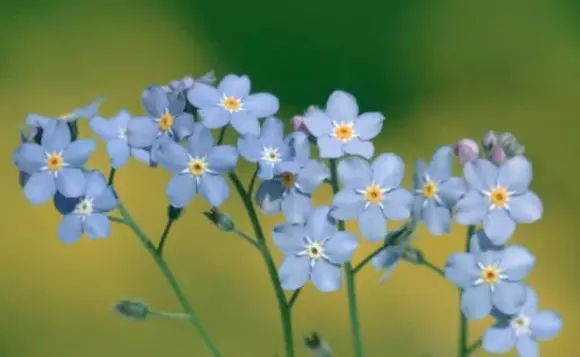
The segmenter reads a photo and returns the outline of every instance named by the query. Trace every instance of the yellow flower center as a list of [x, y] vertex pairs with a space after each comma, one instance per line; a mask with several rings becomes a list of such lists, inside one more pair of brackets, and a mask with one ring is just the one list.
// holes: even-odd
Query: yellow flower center
[[507, 205], [509, 200], [509, 195], [506, 189], [499, 187], [501, 188], [496, 188], [491, 191], [490, 194], [490, 202], [497, 207], [503, 207]]
[[381, 187], [376, 185], [371, 185], [365, 189], [365, 200], [370, 203], [378, 203], [382, 201], [383, 197], [383, 193]]
[[204, 174], [205, 173], [207, 169], [206, 164], [203, 160], [197, 159], [192, 159], [189, 163], [189, 169], [190, 173], [194, 176], [200, 176]]
[[348, 141], [352, 139], [353, 135], [353, 128], [350, 126], [346, 124], [340, 124], [335, 127], [334, 132], [335, 135], [338, 140], [343, 141]]
[[170, 130], [174, 122], [174, 118], [167, 110], [159, 119], [158, 125], [159, 125], [160, 130], [165, 131]]
[[483, 267], [481, 274], [481, 278], [485, 284], [492, 285], [497, 284], [499, 281], [499, 274], [498, 269], [494, 267], [489, 266], [484, 268]]
[[434, 197], [436, 195], [437, 191], [437, 186], [434, 182], [430, 181], [427, 181], [423, 186], [423, 194], [425, 198], [430, 199]]
[[284, 188], [288, 190], [294, 187], [296, 180], [296, 178], [294, 174], [290, 172], [285, 172], [281, 174], [281, 183]]
[[236, 112], [240, 110], [241, 108], [241, 102], [240, 100], [230, 96], [231, 97], [225, 97], [223, 100], [222, 104], [225, 109], [231, 112]]
[[58, 171], [63, 167], [64, 161], [62, 155], [61, 155], [57, 153], [53, 153], [48, 156], [46, 162], [47, 169], [54, 172]]

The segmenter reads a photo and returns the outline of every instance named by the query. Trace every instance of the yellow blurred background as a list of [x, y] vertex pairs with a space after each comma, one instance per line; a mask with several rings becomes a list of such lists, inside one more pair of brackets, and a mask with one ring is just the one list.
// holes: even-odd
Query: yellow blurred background
[[[116, 226], [110, 239], [63, 246], [55, 233], [59, 218], [51, 203], [37, 208], [28, 204], [19, 188], [10, 156], [18, 144], [18, 129], [29, 111], [53, 116], [86, 104], [102, 93], [107, 97], [101, 113], [111, 115], [123, 107], [140, 114], [140, 91], [150, 83], [162, 84], [187, 74], [198, 76], [214, 67], [219, 77], [229, 72], [250, 74], [255, 89], [280, 95], [284, 119], [312, 104], [323, 104], [331, 90], [339, 87], [356, 95], [363, 111], [381, 110], [387, 117], [382, 135], [377, 140], [378, 151], [392, 151], [402, 156], [410, 166], [415, 158], [429, 158], [435, 147], [466, 137], [479, 138], [485, 130], [511, 131], [525, 146], [536, 171], [533, 187], [544, 199], [545, 215], [539, 223], [518, 227], [514, 241], [526, 245], [537, 257], [537, 265], [528, 281], [539, 293], [541, 307], [557, 310], [564, 317], [564, 328], [557, 340], [541, 344], [542, 356], [577, 356], [575, 336], [580, 329], [578, 235], [580, 227], [577, 210], [580, 194], [576, 175], [580, 174], [574, 152], [579, 149], [580, 91], [580, 11], [577, 1], [501, 0], [383, 1], [320, 0], [316, 2], [251, 0], [244, 2], [199, 0], [138, 1], [48, 0], [6, 3], [0, 6], [0, 103], [5, 125], [1, 134], [4, 212], [0, 228], [3, 242], [0, 251], [0, 357], [206, 356], [206, 350], [186, 322], [162, 320], [136, 323], [121, 320], [109, 308], [118, 299], [132, 297], [143, 299], [155, 309], [179, 312], [179, 307], [155, 265], [126, 227]], [[276, 303], [263, 263], [249, 246], [235, 237], [218, 232], [198, 213], [207, 208], [198, 197], [175, 226], [166, 249], [168, 261], [225, 357], [270, 357], [283, 354]], [[378, 284], [379, 273], [368, 267], [358, 278], [359, 307], [367, 356], [443, 357], [456, 355], [457, 327], [457, 293], [451, 285], [422, 268], [402, 264], [386, 284]], [[293, 312], [298, 356], [307, 356], [300, 339], [311, 330], [320, 331], [340, 357], [352, 356], [344, 291], [322, 295], [308, 285]], [[167, 201], [164, 195], [168, 174], [133, 162], [118, 173], [115, 183], [128, 208], [146, 231], [156, 238], [163, 229]], [[448, 255], [463, 248], [465, 227], [456, 226], [448, 237], [432, 238], [422, 229], [418, 244], [433, 262], [442, 266]], [[246, 233], [251, 230], [239, 201], [232, 199], [223, 207]], [[107, 161], [102, 149], [89, 164], [107, 171]], [[472, 323], [471, 336], [474, 340], [489, 322]], [[354, 258], [360, 260], [375, 247], [365, 242]], [[281, 217], [264, 220], [268, 232]], [[319, 203], [329, 202], [328, 190], [316, 197]], [[241, 174], [249, 177], [248, 164]], [[487, 355], [481, 350], [474, 357]]]

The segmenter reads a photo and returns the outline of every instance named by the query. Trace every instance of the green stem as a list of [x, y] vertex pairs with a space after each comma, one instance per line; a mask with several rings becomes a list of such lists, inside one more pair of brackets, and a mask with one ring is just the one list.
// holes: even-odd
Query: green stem
[[266, 265], [269, 277], [274, 288], [280, 313], [284, 340], [286, 357], [294, 357], [295, 354], [293, 340], [292, 322], [291, 318], [290, 309], [287, 303], [285, 295], [283, 291], [276, 266], [266, 243], [266, 240], [255, 209], [251, 199], [237, 175], [234, 173], [230, 173], [229, 176], [247, 211], [257, 240], [257, 244], [261, 247], [260, 251]]
[[[350, 315], [351, 333], [353, 341], [354, 357], [364, 357], [357, 306], [357, 301], [355, 281], [355, 270], [350, 262], [346, 262], [344, 265], [347, 292], [349, 316]], [[334, 196], [338, 193], [339, 188], [336, 159], [330, 159], [330, 165], [331, 177], [330, 179]], [[344, 221], [338, 221], [338, 231], [345, 231]], [[359, 264], [358, 268], [363, 267]], [[368, 262], [364, 262], [363, 266]]]
[[163, 254], [163, 250], [165, 246], [166, 240], [168, 236], [174, 221], [173, 219], [168, 219], [168, 220], [165, 227], [158, 244], [157, 250], [158, 254], [162, 256]]
[[421, 262], [421, 264], [433, 272], [439, 275], [440, 276], [445, 277], [445, 273], [444, 270], [438, 267], [429, 261], [425, 259]]
[[125, 223], [135, 234], [139, 239], [141, 243], [154, 260], [163, 275], [169, 284], [174, 294], [178, 300], [185, 313], [189, 315], [188, 320], [197, 332], [205, 345], [211, 353], [213, 357], [221, 357], [221, 354], [208, 335], [197, 315], [193, 307], [183, 292], [166, 261], [158, 253], [155, 246], [150, 239], [136, 223], [131, 216], [120, 200], [117, 207]]
[[298, 288], [300, 289], [295, 290], [292, 294], [289, 300], [288, 301], [288, 305], [290, 309], [291, 309], [300, 295], [302, 288]]
[[465, 354], [466, 357], [468, 356], [482, 346], [482, 338], [480, 337], [477, 341], [473, 343], [470, 347], [466, 349]]
[[[461, 306], [459, 308], [460, 319], [459, 332], [459, 357], [464, 357], [468, 356], [468, 323], [467, 319], [461, 310]], [[469, 251], [470, 239], [475, 231], [475, 225], [469, 225], [467, 229], [465, 248], [465, 252]], [[461, 298], [462, 290], [460, 289], [459, 297], [460, 305], [461, 305]]]
[[117, 169], [111, 168], [109, 174], [108, 181], [108, 185], [111, 186], [112, 186], [114, 181], [116, 170]]

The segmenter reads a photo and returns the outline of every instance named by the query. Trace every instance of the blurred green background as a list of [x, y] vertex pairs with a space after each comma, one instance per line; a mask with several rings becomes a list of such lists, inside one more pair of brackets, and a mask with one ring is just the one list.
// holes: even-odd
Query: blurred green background
[[[555, 309], [563, 315], [565, 326], [557, 341], [542, 344], [542, 356], [571, 356], [577, 354], [575, 337], [580, 329], [578, 235], [580, 224], [577, 211], [580, 194], [576, 156], [580, 115], [580, 6], [576, 0], [400, 1], [281, 1], [251, 0], [246, 2], [198, 0], [137, 1], [48, 0], [3, 3], [0, 13], [0, 101], [5, 128], [1, 134], [4, 211], [0, 228], [3, 241], [0, 253], [0, 357], [74, 356], [206, 356], [206, 351], [187, 324], [179, 321], [158, 320], [139, 324], [120, 320], [109, 311], [114, 300], [133, 296], [146, 301], [154, 308], [178, 312], [179, 307], [149, 256], [125, 227], [115, 226], [111, 239], [63, 246], [55, 234], [59, 218], [52, 206], [30, 207], [19, 188], [9, 155], [18, 144], [18, 129], [28, 112], [56, 115], [87, 103], [100, 94], [108, 96], [101, 113], [111, 115], [123, 107], [140, 113], [140, 91], [150, 83], [162, 84], [186, 74], [200, 75], [214, 67], [219, 77], [229, 72], [250, 74], [255, 90], [276, 93], [282, 101], [282, 117], [287, 119], [310, 104], [323, 104], [331, 91], [339, 87], [356, 95], [363, 111], [381, 110], [387, 117], [382, 135], [377, 141], [378, 151], [395, 151], [411, 164], [416, 157], [428, 158], [436, 147], [464, 137], [478, 138], [488, 129], [511, 131], [524, 143], [535, 170], [533, 188], [544, 198], [545, 216], [538, 224], [518, 227], [514, 241], [526, 245], [537, 257], [537, 266], [528, 282], [539, 291], [541, 307]], [[166, 256], [205, 324], [226, 357], [271, 357], [283, 351], [274, 296], [261, 260], [249, 246], [235, 237], [219, 233], [197, 212], [207, 208], [198, 197], [175, 227], [167, 247]], [[456, 354], [457, 294], [451, 285], [422, 268], [402, 264], [386, 284], [376, 284], [380, 275], [370, 267], [359, 275], [358, 287], [362, 327], [367, 356], [452, 357]], [[308, 285], [294, 312], [296, 343], [310, 330], [319, 330], [333, 346], [337, 357], [352, 356], [344, 291], [322, 295]], [[166, 173], [133, 163], [117, 174], [117, 187], [130, 210], [150, 235], [158, 236], [164, 226]], [[464, 227], [457, 226], [449, 236], [434, 239], [421, 230], [419, 245], [435, 263], [442, 265], [449, 254], [463, 248]], [[239, 203], [234, 198], [224, 206], [245, 232], [251, 230]], [[92, 166], [108, 170], [102, 150], [90, 161]], [[481, 333], [489, 321], [472, 324], [472, 338]], [[374, 248], [366, 242], [355, 256], [357, 261]], [[280, 216], [265, 220], [268, 229], [280, 220]], [[328, 203], [329, 192], [322, 191], [317, 200]], [[307, 353], [298, 346], [300, 357]]]

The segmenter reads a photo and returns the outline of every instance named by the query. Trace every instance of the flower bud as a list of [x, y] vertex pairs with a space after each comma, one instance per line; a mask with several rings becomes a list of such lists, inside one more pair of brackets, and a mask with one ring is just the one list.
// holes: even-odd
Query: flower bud
[[502, 164], [506, 159], [506, 154], [504, 150], [498, 145], [496, 143], [491, 149], [489, 153], [489, 160], [495, 164], [498, 165]]
[[479, 147], [477, 143], [473, 140], [468, 138], [466, 138], [457, 142], [454, 148], [454, 153], [458, 158], [462, 165], [464, 165], [471, 161], [475, 159], [479, 156]]
[[515, 137], [511, 133], [507, 132], [505, 133], [501, 133], [498, 137], [498, 142], [499, 146], [503, 149], [507, 157], [509, 158], [520, 155], [523, 155], [525, 151], [525, 147], [519, 143]]
[[497, 144], [498, 140], [496, 133], [494, 131], [490, 130], [484, 134], [482, 141], [482, 145], [485, 151], [490, 152], [493, 147]]
[[231, 232], [235, 230], [235, 225], [231, 218], [227, 214], [223, 213], [218, 209], [214, 207], [209, 211], [202, 212], [216, 227], [222, 231], [227, 232]]
[[113, 311], [120, 316], [127, 319], [137, 321], [142, 321], [146, 319], [150, 315], [150, 311], [146, 304], [141, 301], [137, 300], [122, 300], [113, 306]]
[[168, 207], [167, 215], [169, 220], [175, 221], [179, 219], [180, 218], [183, 211], [183, 208], [177, 208], [170, 205]]
[[302, 116], [297, 115], [293, 117], [292, 117], [291, 121], [292, 123], [292, 127], [294, 131], [299, 131], [308, 134], [308, 130], [306, 127]]
[[332, 357], [332, 353], [329, 345], [325, 341], [321, 339], [319, 333], [313, 332], [309, 336], [304, 338], [304, 342], [306, 347], [311, 353], [312, 357]]
[[423, 264], [424, 260], [424, 258], [423, 253], [419, 250], [415, 248], [410, 246], [406, 246], [402, 254], [402, 259], [403, 259], [408, 262], [415, 265], [419, 265]]

